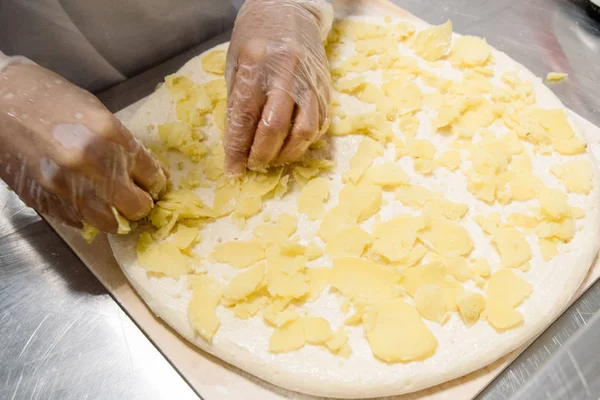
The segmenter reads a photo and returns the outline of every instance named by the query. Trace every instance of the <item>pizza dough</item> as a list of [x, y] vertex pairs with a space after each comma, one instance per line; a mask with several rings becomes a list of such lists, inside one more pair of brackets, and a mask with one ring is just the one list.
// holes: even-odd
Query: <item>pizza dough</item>
[[[330, 157], [336, 165], [303, 186], [295, 182], [282, 198], [266, 200], [258, 214], [244, 219], [256, 211], [250, 202], [236, 214], [201, 225], [198, 245], [198, 229], [180, 226], [168, 240], [176, 247], [191, 247], [201, 260], [196, 269], [207, 273], [188, 275], [184, 267], [178, 280], [164, 275], [185, 264], [171, 246], [145, 255], [146, 259], [138, 260], [139, 230], [127, 236], [110, 236], [113, 253], [130, 282], [154, 313], [196, 346], [258, 377], [288, 389], [321, 396], [348, 397], [377, 397], [411, 392], [459, 377], [489, 364], [532, 338], [557, 317], [579, 286], [598, 251], [600, 226], [598, 173], [594, 161], [590, 170], [578, 161], [594, 160], [591, 155], [563, 156], [556, 152], [542, 156], [531, 153], [533, 170], [547, 186], [568, 194], [565, 198], [584, 218], [574, 219], [576, 233], [548, 263], [541, 252], [553, 253], [554, 248], [543, 249], [527, 225], [539, 226], [531, 209], [542, 209], [541, 216], [562, 210], [551, 191], [519, 204], [484, 203], [467, 190], [468, 157], [459, 149], [458, 160], [446, 134], [434, 133], [430, 127], [435, 115], [421, 110], [423, 120], [413, 141], [406, 141], [405, 156], [396, 161], [397, 146], [389, 142], [383, 151], [362, 135], [331, 136], [329, 147], [313, 150], [313, 156]], [[265, 256], [257, 246], [231, 246], [227, 243], [252, 241], [255, 227], [273, 223], [311, 250], [309, 267], [333, 267], [333, 275], [325, 281], [338, 289], [332, 292], [326, 284], [314, 302], [302, 303], [295, 311], [308, 317], [282, 313], [241, 319], [223, 304], [252, 291], [266, 272], [259, 261]], [[165, 144], [185, 150], [167, 156], [176, 186], [200, 179], [211, 184], [194, 190], [206, 205], [213, 205], [216, 185], [205, 176], [216, 173], [209, 162], [203, 169], [205, 175], [195, 176], [190, 158], [202, 161], [211, 156], [210, 145], [219, 140], [223, 102], [218, 99], [219, 85], [214, 87], [215, 104], [202, 123], [205, 137], [201, 142], [178, 131], [177, 122], [184, 113], [188, 119], [200, 118], [185, 107], [174, 107], [173, 81], [153, 93], [128, 125], [134, 134], [153, 149]], [[370, 261], [332, 262], [330, 255], [361, 256], [368, 247], [392, 260], [402, 259], [397, 242], [386, 242], [398, 232], [410, 237], [411, 218], [395, 221], [399, 214], [418, 215], [421, 208], [434, 214], [444, 212], [444, 218], [433, 219], [437, 225], [419, 233], [420, 240], [439, 256], [469, 255], [469, 266], [458, 263], [450, 265], [453, 285], [464, 275], [466, 291], [455, 297], [457, 311], [449, 312], [435, 285], [421, 285], [422, 277], [416, 268], [405, 268], [402, 280], [407, 302], [394, 303], [398, 288], [390, 283], [390, 270]], [[383, 25], [410, 22], [419, 33], [429, 25], [385, 2], [349, 1], [336, 4], [337, 16], [362, 15], [350, 19]], [[492, 50], [495, 77], [506, 71], [518, 71], [519, 78], [532, 82], [538, 105], [543, 108], [566, 109], [536, 77], [502, 53]], [[186, 76], [196, 83], [213, 82], [223, 67], [216, 51], [227, 49], [225, 43], [187, 63], [175, 76]], [[346, 232], [343, 243], [331, 244], [344, 220], [330, 213], [340, 199], [354, 204], [361, 225]], [[336, 117], [330, 131], [344, 132], [343, 119], [366, 108], [353, 97], [371, 102], [365, 91], [334, 104]], [[379, 199], [364, 192], [341, 192], [343, 175], [350, 181], [366, 180], [385, 189]], [[343, 321], [361, 308], [360, 301], [348, 302], [348, 297], [382, 300], [370, 305], [369, 320], [355, 326]], [[422, 57], [436, 59], [439, 48], [430, 48], [424, 36], [412, 44]], [[437, 198], [451, 200], [453, 204], [425, 202], [426, 189], [442, 194]], [[478, 52], [454, 52], [464, 62], [477, 63]], [[336, 89], [350, 92], [356, 88], [343, 76], [336, 81]], [[331, 64], [334, 76], [349, 53], [341, 46], [339, 62]], [[529, 199], [527, 179], [521, 187], [516, 184], [513, 192]], [[433, 65], [445, 79], [453, 78], [448, 65]], [[209, 212], [227, 213], [227, 202], [220, 202]], [[275, 331], [265, 320], [275, 321], [288, 328]], [[499, 226], [492, 213], [497, 211], [507, 225]], [[515, 247], [513, 238], [526, 237], [528, 251], [519, 241]], [[575, 122], [568, 119], [579, 138], [584, 139]], [[373, 132], [372, 121], [362, 120], [366, 130]], [[363, 82], [380, 84], [368, 74]], [[551, 237], [556, 226], [544, 225]], [[441, 26], [438, 34], [448, 34], [448, 26]], [[194, 287], [201, 288], [201, 297], [192, 293]], [[403, 52], [411, 51], [406, 43], [400, 43]], [[401, 104], [411, 108], [409, 96]], [[199, 313], [189, 313], [191, 302]], [[480, 43], [472, 42], [465, 47], [476, 48]], [[191, 321], [205, 329], [192, 329]], [[591, 181], [578, 178], [590, 173]], [[461, 36], [453, 34], [453, 46]], [[487, 321], [479, 317], [486, 309]], [[444, 126], [441, 116], [434, 123]], [[292, 284], [280, 287], [290, 291]], [[404, 340], [390, 347], [401, 336]], [[358, 150], [363, 157], [353, 158]], [[360, 123], [350, 128], [360, 130]], [[374, 158], [380, 160], [369, 168]]]

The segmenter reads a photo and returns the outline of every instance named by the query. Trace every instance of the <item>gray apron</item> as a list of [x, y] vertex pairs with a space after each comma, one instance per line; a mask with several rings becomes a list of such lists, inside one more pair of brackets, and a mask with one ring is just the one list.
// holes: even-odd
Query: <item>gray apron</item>
[[99, 91], [126, 79], [183, 51], [231, 28], [237, 11], [242, 1], [230, 0], [0, 0], [0, 50], [8, 55], [22, 55], [49, 69], [54, 71], [76, 84], [91, 91]]

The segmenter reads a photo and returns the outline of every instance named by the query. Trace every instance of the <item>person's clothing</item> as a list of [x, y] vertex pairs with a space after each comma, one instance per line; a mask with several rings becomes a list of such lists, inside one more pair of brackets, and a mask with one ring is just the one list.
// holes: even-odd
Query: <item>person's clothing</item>
[[[231, 28], [243, 0], [38, 0], [1, 0], [0, 5], [0, 51], [10, 56], [21, 55], [59, 74], [74, 83], [91, 91], [98, 91], [124, 80]], [[0, 67], [7, 60], [0, 55]]]

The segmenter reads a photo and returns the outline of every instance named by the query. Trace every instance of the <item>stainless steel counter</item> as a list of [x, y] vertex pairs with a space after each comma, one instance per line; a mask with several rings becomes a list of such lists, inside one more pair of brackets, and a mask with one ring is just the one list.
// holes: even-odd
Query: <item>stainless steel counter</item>
[[[112, 299], [88, 270], [52, 230], [32, 211], [24, 207], [14, 195], [3, 186], [0, 190], [0, 399], [178, 399], [197, 398], [190, 388]], [[600, 25], [589, 19], [577, 1], [561, 0], [401, 0], [395, 2], [433, 24], [452, 19], [456, 32], [485, 36], [493, 46], [506, 52], [541, 76], [550, 71], [569, 72], [569, 80], [551, 87], [569, 107], [600, 126]], [[480, 395], [482, 399], [532, 398], [565, 399], [600, 399], [600, 363], [596, 361], [599, 354], [600, 317], [592, 318], [600, 307], [600, 282], [582, 297], [497, 379]], [[162, 77], [202, 50], [226, 39], [226, 35], [190, 51], [152, 71], [144, 74], [100, 95], [109, 108], [115, 111], [150, 93]]]

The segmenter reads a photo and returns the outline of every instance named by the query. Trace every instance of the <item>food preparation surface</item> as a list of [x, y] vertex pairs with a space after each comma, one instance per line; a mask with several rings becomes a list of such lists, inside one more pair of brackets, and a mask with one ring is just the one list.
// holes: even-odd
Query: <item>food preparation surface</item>
[[[192, 390], [109, 296], [87, 269], [51, 229], [32, 211], [25, 207], [4, 187], [0, 192], [0, 340], [0, 398], [195, 398]], [[566, 105], [594, 123], [600, 126], [600, 94], [591, 88], [600, 87], [600, 26], [592, 22], [576, 2], [555, 0], [517, 1], [442, 1], [426, 2], [403, 0], [395, 2], [433, 24], [452, 18], [456, 32], [485, 36], [494, 47], [506, 52], [542, 77], [549, 71], [569, 72], [570, 78], [552, 88]], [[555, 353], [564, 345], [570, 349], [573, 344], [568, 340], [574, 332], [573, 343], [586, 339], [585, 326], [600, 306], [600, 285], [596, 284], [495, 381], [480, 396], [487, 399], [504, 399], [535, 384], [555, 363], [563, 373], [551, 375], [565, 386], [583, 388], [584, 395], [597, 398], [592, 390], [597, 387], [587, 381], [590, 377], [599, 376], [600, 372], [579, 367], [578, 356], [586, 353], [572, 351], [568, 357]], [[199, 47], [164, 66], [101, 96], [108, 106], [115, 111], [148, 93], [165, 74], [177, 69], [184, 61], [214, 45], [216, 41]], [[561, 392], [544, 392], [559, 398]], [[572, 392], [563, 392], [566, 399]]]

